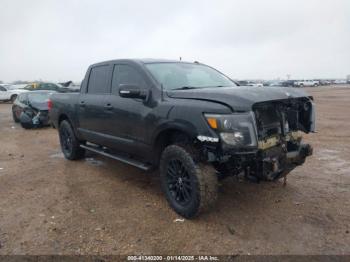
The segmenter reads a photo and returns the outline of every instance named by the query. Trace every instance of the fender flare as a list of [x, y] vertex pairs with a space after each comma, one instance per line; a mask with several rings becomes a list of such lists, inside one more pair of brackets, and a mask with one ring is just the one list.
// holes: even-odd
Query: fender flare
[[151, 138], [151, 143], [153, 147], [155, 146], [160, 134], [164, 132], [172, 130], [186, 133], [189, 137], [195, 139], [198, 133], [197, 129], [192, 123], [185, 121], [178, 120], [176, 121], [169, 121], [162, 124], [156, 129]]

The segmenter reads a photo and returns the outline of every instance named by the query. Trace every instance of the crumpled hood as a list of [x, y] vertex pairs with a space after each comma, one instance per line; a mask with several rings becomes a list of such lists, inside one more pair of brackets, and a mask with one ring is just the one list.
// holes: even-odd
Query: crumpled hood
[[185, 90], [167, 91], [167, 95], [172, 98], [187, 99], [193, 99], [204, 100], [226, 104], [230, 107], [235, 111], [247, 111], [251, 110], [253, 104], [261, 102], [288, 99], [293, 98], [304, 97], [308, 96], [307, 93], [299, 89], [294, 88], [278, 87], [262, 87], [240, 86], [234, 86], [236, 87], [214, 88], [206, 88]]

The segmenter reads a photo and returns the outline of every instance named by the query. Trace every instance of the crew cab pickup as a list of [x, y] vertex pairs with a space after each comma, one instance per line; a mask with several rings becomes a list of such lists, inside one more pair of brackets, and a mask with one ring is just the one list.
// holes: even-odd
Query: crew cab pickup
[[312, 155], [312, 147], [302, 142], [302, 133], [315, 132], [315, 111], [313, 99], [303, 91], [291, 88], [274, 87], [268, 88], [238, 86], [228, 77], [213, 68], [203, 64], [168, 60], [140, 59], [124, 59], [98, 63], [90, 66], [82, 83], [80, 93], [53, 94], [50, 103], [50, 117], [53, 124], [58, 130], [62, 150], [66, 159], [73, 160], [83, 158], [85, 149], [109, 157], [145, 170], [159, 168], [161, 186], [170, 205], [177, 213], [187, 218], [193, 217], [214, 204], [217, 197], [218, 180], [230, 176], [243, 176], [252, 181], [266, 180], [271, 181], [284, 177], [297, 166], [303, 164], [307, 156]]

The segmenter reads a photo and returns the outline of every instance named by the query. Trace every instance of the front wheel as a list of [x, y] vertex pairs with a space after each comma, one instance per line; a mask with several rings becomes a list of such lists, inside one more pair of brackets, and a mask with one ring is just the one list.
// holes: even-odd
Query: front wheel
[[191, 149], [177, 145], [170, 145], [163, 151], [160, 162], [160, 172], [162, 188], [171, 207], [180, 215], [186, 218], [190, 218], [194, 217], [199, 213], [207, 210], [214, 204], [217, 198], [217, 175], [215, 169], [210, 165], [202, 163], [195, 163], [193, 153]]
[[80, 144], [70, 124], [67, 120], [64, 120], [60, 123], [59, 128], [59, 135], [61, 147], [63, 153], [65, 157], [66, 158], [70, 160], [75, 160], [83, 158], [85, 154], [85, 150], [84, 149], [80, 147]]
[[15, 123], [19, 123], [20, 121], [20, 119], [18, 118], [16, 113], [14, 109], [12, 109], [12, 113], [13, 119]]

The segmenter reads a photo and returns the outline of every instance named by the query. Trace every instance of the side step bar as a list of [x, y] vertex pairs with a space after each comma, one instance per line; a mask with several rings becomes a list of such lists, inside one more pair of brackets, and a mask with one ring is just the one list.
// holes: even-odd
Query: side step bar
[[143, 170], [147, 171], [151, 169], [151, 165], [148, 165], [137, 160], [128, 158], [124, 156], [120, 156], [115, 154], [113, 154], [106, 152], [102, 149], [93, 146], [83, 145], [81, 143], [80, 147], [85, 149], [110, 158], [117, 160], [130, 165], [134, 166]]

